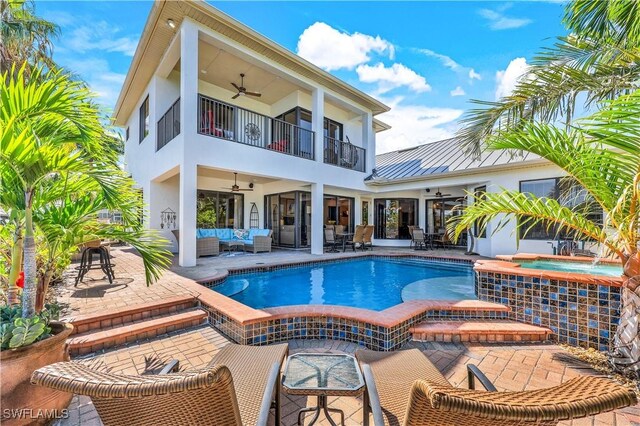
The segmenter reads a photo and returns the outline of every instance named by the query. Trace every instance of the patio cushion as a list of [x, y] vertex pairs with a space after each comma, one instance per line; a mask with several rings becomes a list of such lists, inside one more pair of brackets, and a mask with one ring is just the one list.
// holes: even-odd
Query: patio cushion
[[216, 229], [212, 229], [198, 228], [196, 231], [196, 237], [197, 239], [204, 238], [216, 237]]
[[233, 230], [228, 228], [222, 228], [215, 231], [217, 231], [217, 235], [220, 240], [224, 240], [228, 241], [233, 239]]
[[233, 239], [236, 240], [244, 240], [248, 238], [249, 236], [249, 231], [242, 229], [236, 229], [234, 230], [233, 231]]
[[269, 229], [250, 229], [248, 238], [252, 240], [255, 236], [268, 236], [270, 231]]

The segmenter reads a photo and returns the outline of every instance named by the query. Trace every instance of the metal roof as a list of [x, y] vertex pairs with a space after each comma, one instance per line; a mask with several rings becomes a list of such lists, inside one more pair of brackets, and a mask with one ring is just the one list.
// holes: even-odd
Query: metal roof
[[520, 163], [540, 158], [532, 153], [515, 154], [504, 150], [496, 151], [484, 150], [478, 159], [466, 153], [459, 140], [454, 138], [444, 140], [420, 145], [412, 148], [389, 152], [376, 156], [376, 166], [372, 175], [364, 179], [370, 183], [379, 183], [413, 179], [425, 176], [430, 176], [494, 166]]

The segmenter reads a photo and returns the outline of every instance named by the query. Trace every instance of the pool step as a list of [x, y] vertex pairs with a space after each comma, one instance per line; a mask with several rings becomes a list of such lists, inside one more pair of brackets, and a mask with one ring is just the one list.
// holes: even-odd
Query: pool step
[[546, 328], [509, 320], [499, 320], [472, 320], [450, 321], [425, 321], [410, 329], [414, 341], [457, 342], [491, 342], [489, 343], [546, 341], [552, 332]]
[[184, 312], [161, 315], [128, 324], [93, 330], [71, 336], [67, 341], [71, 355], [83, 355], [107, 349], [112, 347], [155, 337], [169, 332], [206, 323], [207, 315], [203, 309], [193, 308]]

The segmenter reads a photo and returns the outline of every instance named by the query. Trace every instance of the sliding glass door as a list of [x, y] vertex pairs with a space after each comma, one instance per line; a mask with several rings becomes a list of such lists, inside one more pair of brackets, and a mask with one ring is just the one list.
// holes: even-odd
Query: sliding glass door
[[293, 248], [302, 248], [310, 246], [311, 230], [311, 197], [310, 193], [301, 191], [293, 191], [291, 192], [268, 195], [265, 198], [265, 207], [266, 227], [273, 230], [273, 244], [279, 246]]
[[243, 214], [244, 198], [243, 194], [229, 193], [214, 191], [198, 190], [197, 211], [197, 228], [223, 228], [242, 229], [244, 224], [243, 221]]

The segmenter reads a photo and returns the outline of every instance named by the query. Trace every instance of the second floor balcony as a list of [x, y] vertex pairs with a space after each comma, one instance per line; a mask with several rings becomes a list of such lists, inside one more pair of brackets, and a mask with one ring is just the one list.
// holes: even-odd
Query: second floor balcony
[[[311, 130], [280, 119], [271, 117], [203, 95], [199, 95], [197, 125], [198, 133], [256, 147], [315, 161], [315, 154], [316, 133]], [[366, 150], [347, 141], [325, 136], [323, 140], [323, 163], [361, 172], [366, 172]], [[157, 133], [156, 150], [160, 150], [180, 133], [180, 98], [165, 113], [157, 123]]]

